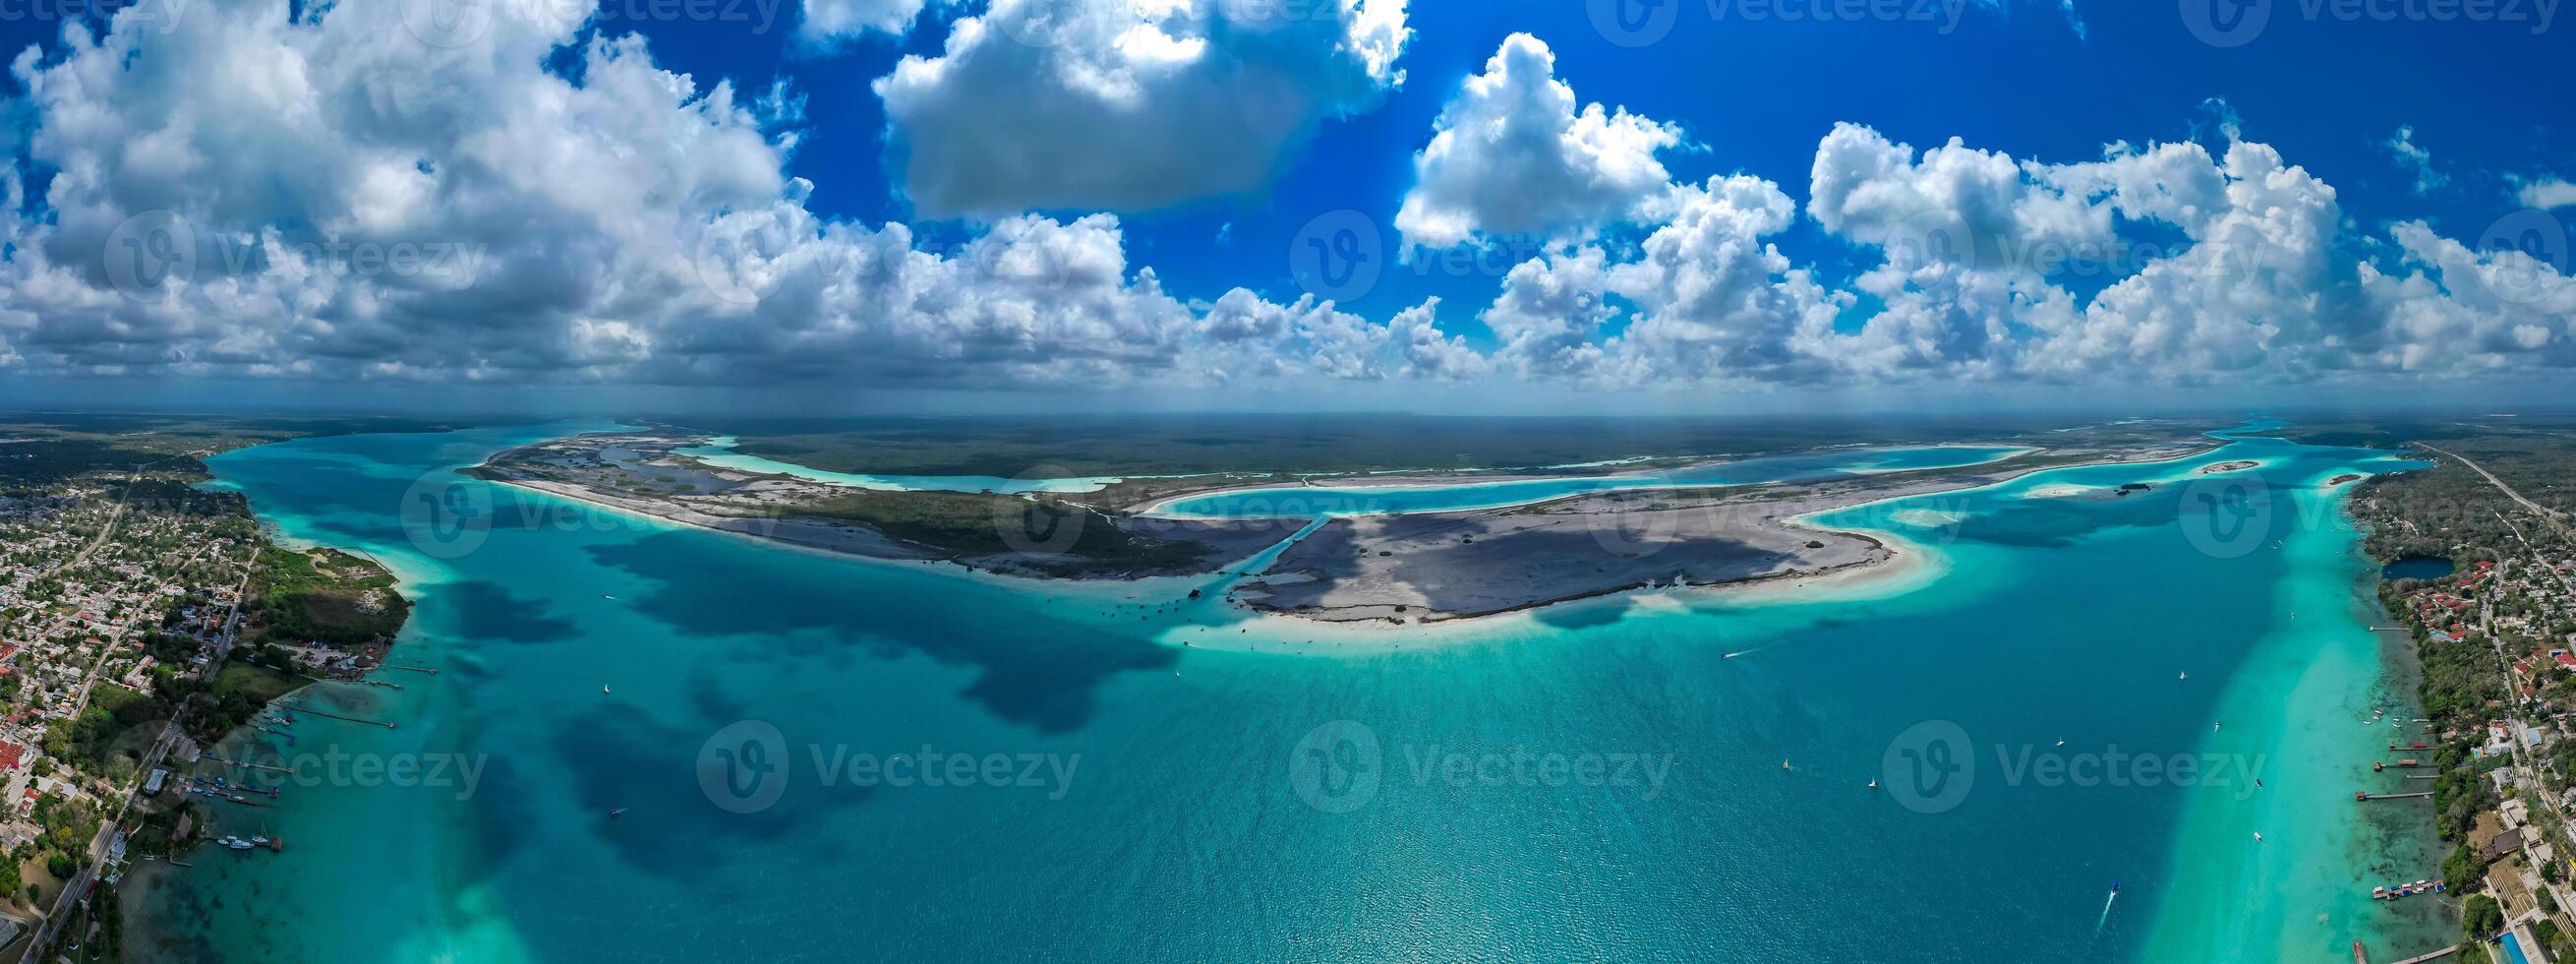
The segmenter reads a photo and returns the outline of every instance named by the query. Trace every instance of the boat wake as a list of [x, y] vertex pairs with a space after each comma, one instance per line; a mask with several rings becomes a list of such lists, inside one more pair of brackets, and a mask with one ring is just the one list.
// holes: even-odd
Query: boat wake
[[2107, 922], [2107, 918], [2119, 894], [2119, 884], [2115, 883], [2106, 900], [2097, 923], [2093, 936], [2097, 941]]

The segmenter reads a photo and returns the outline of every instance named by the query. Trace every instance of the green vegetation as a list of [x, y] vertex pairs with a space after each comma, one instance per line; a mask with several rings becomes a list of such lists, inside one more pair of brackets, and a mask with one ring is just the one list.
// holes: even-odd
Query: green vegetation
[[42, 413], [12, 413], [0, 428], [0, 476], [0, 495], [15, 495], [81, 475], [96, 473], [126, 473], [146, 465], [191, 479], [206, 478], [201, 456], [298, 437], [381, 431], [426, 431], [471, 424], [373, 416], [284, 416], [189, 413]]
[[2482, 894], [2468, 896], [2462, 907], [2463, 933], [2471, 942], [2480, 941], [2494, 936], [2504, 928], [2505, 919], [2501, 906], [2495, 899]]
[[236, 659], [223, 667], [207, 690], [214, 704], [202, 722], [208, 732], [219, 735], [245, 723], [267, 704], [307, 684], [308, 680], [287, 671]]
[[[997, 556], [1041, 549], [1027, 564], [1055, 575], [1098, 573], [1162, 574], [1195, 571], [1210, 552], [1200, 544], [1159, 539], [1119, 528], [1111, 517], [1089, 509], [1050, 500], [974, 493], [882, 491], [851, 489], [830, 498], [779, 508], [776, 514], [860, 522], [893, 538], [940, 552], [970, 557]], [[1059, 547], [1052, 541], [1067, 531], [1075, 533], [1071, 544]], [[1006, 533], [1026, 533], [1026, 538], [1006, 538]]]
[[245, 636], [246, 641], [297, 644], [316, 642], [348, 649], [391, 637], [405, 623], [410, 603], [392, 590], [395, 578], [375, 564], [335, 550], [319, 549], [307, 552], [273, 549], [260, 553], [247, 610], [257, 627], [256, 636]]
[[96, 685], [85, 708], [77, 716], [52, 723], [41, 741], [46, 755], [70, 763], [83, 773], [99, 775], [121, 786], [136, 777], [143, 755], [149, 751], [169, 716], [169, 706], [153, 698], [112, 685]]

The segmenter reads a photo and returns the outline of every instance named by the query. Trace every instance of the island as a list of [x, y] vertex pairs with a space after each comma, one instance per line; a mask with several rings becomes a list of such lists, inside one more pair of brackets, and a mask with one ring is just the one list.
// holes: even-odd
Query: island
[[[694, 526], [868, 558], [953, 565], [1013, 578], [1099, 580], [1246, 571], [1225, 589], [1226, 600], [1253, 611], [1333, 622], [1426, 622], [1486, 616], [1654, 586], [1711, 586], [1842, 572], [1888, 561], [1900, 551], [1876, 537], [1799, 520], [1869, 503], [1988, 485], [2047, 468], [2174, 459], [2209, 451], [2213, 443], [2193, 438], [2126, 438], [2037, 447], [1967, 468], [1830, 473], [1792, 483], [1612, 489], [1475, 511], [1260, 518], [1189, 518], [1156, 514], [1175, 499], [1250, 487], [1289, 485], [1371, 487], [1447, 485], [1571, 477], [1600, 480], [1602, 473], [1426, 472], [1320, 478], [1234, 474], [1114, 481], [1088, 492], [966, 492], [876, 488], [719, 466], [689, 453], [714, 436], [669, 425], [543, 441], [500, 452], [466, 472], [471, 476]], [[1273, 549], [1278, 556], [1264, 565], [1247, 561]]]
[[711, 436], [676, 430], [591, 434], [531, 444], [496, 454], [465, 474], [686, 524], [863, 557], [948, 563], [1007, 575], [1065, 579], [1126, 579], [1208, 572], [1274, 544], [1303, 525], [1301, 520], [1168, 520], [1110, 511], [1058, 497], [1019, 496], [985, 492], [911, 491], [864, 488], [791, 476], [720, 468], [676, 451], [704, 445]]

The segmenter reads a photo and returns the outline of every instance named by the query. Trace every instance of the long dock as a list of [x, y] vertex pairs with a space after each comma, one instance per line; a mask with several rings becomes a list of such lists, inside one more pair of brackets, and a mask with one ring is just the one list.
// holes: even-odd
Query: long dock
[[287, 711], [291, 712], [334, 719], [348, 722], [379, 726], [389, 729], [396, 729], [396, 724], [392, 722], [367, 719], [336, 714], [304, 707], [294, 707]]
[[2418, 964], [2450, 956], [2460, 951], [2462, 946], [2457, 944], [2426, 954], [2404, 959], [2393, 964]]
[[439, 672], [438, 668], [425, 666], [397, 664], [385, 664], [380, 668], [395, 669], [434, 674]]
[[2420, 792], [2386, 793], [2371, 793], [2367, 792], [2357, 793], [2355, 797], [2357, 801], [2416, 798], [2428, 798], [2434, 796], [2434, 791], [2422, 791]]
[[229, 760], [209, 754], [205, 757], [225, 766], [237, 767], [283, 773], [294, 773], [293, 769], [287, 767], [259, 764], [246, 761], [239, 761]]

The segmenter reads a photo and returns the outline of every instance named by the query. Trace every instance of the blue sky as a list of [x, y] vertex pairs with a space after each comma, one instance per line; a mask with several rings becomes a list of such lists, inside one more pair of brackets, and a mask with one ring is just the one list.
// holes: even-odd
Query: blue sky
[[[2213, 98], [2226, 101], [2250, 131], [2341, 189], [2350, 215], [2365, 221], [2416, 218], [2482, 224], [2520, 207], [2508, 178], [2576, 171], [2576, 109], [2499, 93], [2560, 71], [2576, 51], [2557, 24], [2535, 36], [2540, 7], [2528, 23], [2444, 24], [2303, 19], [2294, 0], [2246, 46], [2222, 50], [2194, 38], [2177, 3], [2085, 3], [2077, 11], [2084, 37], [2051, 2], [1907, 8], [1908, 21], [1715, 21], [1708, 0], [1681, 0], [1670, 35], [1646, 48], [1619, 47], [1596, 32], [1584, 3], [1419, 1], [1406, 10], [1417, 35], [1402, 61], [1409, 78], [1378, 110], [1323, 125], [1270, 191], [1126, 214], [1131, 245], [1186, 294], [1212, 298], [1239, 284], [1293, 295], [1286, 265], [1291, 238], [1312, 216], [1344, 208], [1390, 217], [1413, 180], [1411, 161], [1445, 102], [1510, 33], [1527, 32], [1549, 43], [1580, 96], [1682, 124], [1705, 150], [1676, 156], [1670, 166], [1684, 179], [1743, 171], [1792, 185], [1804, 179], [1818, 139], [1838, 121], [1862, 122], [1919, 147], [1959, 137], [1973, 145], [2048, 160], [2087, 160], [2112, 141], [2182, 140], [2214, 131]], [[868, 87], [904, 51], [936, 51], [941, 31], [854, 43], [818, 56], [783, 28], [766, 34], [646, 20], [640, 26], [667, 67], [759, 86], [783, 78], [808, 94], [809, 129], [792, 169], [817, 183], [816, 209], [875, 222], [914, 215], [882, 167], [884, 111]], [[1445, 278], [1402, 271], [1359, 304], [1401, 308], [1430, 293], [1461, 299], [1458, 322], [1468, 324], [1499, 278]], [[2383, 145], [2406, 125], [2453, 182], [2422, 198]], [[1833, 259], [1845, 247], [1808, 230], [1790, 239], [1814, 258]]]
[[[1466, 3], [1381, 0], [806, 0], [575, 4], [558, 0], [358, 0], [323, 9], [248, 0], [153, 0], [108, 18], [36, 4], [0, 21], [0, 42], [36, 50], [9, 73], [12, 225], [0, 239], [0, 357], [28, 392], [123, 391], [398, 400], [469, 383], [494, 398], [599, 397], [794, 408], [1057, 404], [1149, 408], [1208, 404], [1639, 410], [2131, 398], [2179, 403], [2369, 399], [2396, 385], [2439, 398], [2472, 381], [2548, 401], [2576, 356], [2576, 296], [2565, 227], [2576, 215], [2576, 116], [2546, 87], [2576, 54], [2553, 0], [2447, 5], [2431, 0], [2075, 0]], [[2099, 271], [2034, 270], [2021, 256], [1912, 259], [1888, 239], [1937, 221], [1975, 235], [1968, 244], [2114, 246]], [[1315, 278], [1319, 235], [1370, 257], [1377, 281], [1343, 286]], [[2241, 258], [2219, 285], [2140, 251]], [[1037, 44], [973, 46], [977, 32], [1019, 39], [1052, 16], [1083, 25]], [[187, 242], [178, 277], [163, 276], [137, 239]], [[1044, 283], [974, 265], [1042, 251]], [[1557, 139], [1534, 160], [1523, 140], [1466, 136], [1504, 123]], [[1148, 80], [1101, 95], [1101, 65]], [[1651, 38], [1599, 27], [1624, 12], [1650, 25]], [[452, 265], [388, 270], [386, 251]], [[2527, 258], [2493, 253], [2503, 235], [2522, 238]], [[946, 72], [895, 79], [903, 58]], [[1144, 64], [1136, 37], [1171, 45]]]

